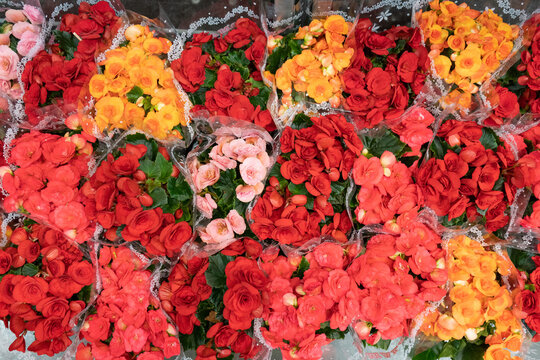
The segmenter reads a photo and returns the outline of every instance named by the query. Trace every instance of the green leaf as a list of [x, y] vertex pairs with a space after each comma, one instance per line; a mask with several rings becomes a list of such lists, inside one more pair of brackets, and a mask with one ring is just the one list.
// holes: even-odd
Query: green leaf
[[17, 47], [19, 41], [15, 36], [11, 35], [9, 37], [10, 42], [9, 44], [9, 48], [13, 51], [18, 54]]
[[216, 71], [208, 70], [210, 69], [205, 69], [205, 80], [202, 86], [202, 87], [209, 88], [213, 88], [214, 86], [214, 84], [217, 79], [217, 75]]
[[345, 207], [346, 193], [349, 184], [348, 181], [336, 181], [331, 183], [331, 187], [332, 191], [328, 200], [333, 206], [336, 212], [342, 210], [336, 210], [336, 207]]
[[39, 272], [39, 268], [35, 265], [31, 263], [27, 263], [22, 267], [21, 271], [21, 275], [28, 276], [34, 276]]
[[448, 144], [440, 139], [439, 137], [435, 137], [430, 147], [430, 150], [436, 159], [443, 159], [446, 153], [449, 148]]
[[213, 55], [216, 53], [213, 41], [209, 41], [207, 42], [202, 44], [201, 47], [203, 51], [204, 52]]
[[391, 344], [392, 340], [380, 340], [374, 345], [371, 346], [378, 348], [379, 349], [385, 350], [388, 350]]
[[151, 196], [153, 200], [153, 204], [148, 208], [156, 208], [164, 206], [167, 202], [168, 200], [167, 195], [164, 189], [160, 187], [155, 189], [149, 194]]
[[180, 176], [176, 178], [170, 177], [167, 183], [167, 189], [171, 197], [175, 199], [180, 202], [183, 202], [191, 199], [193, 195], [192, 189], [191, 188], [185, 179]]
[[485, 351], [489, 345], [485, 344], [480, 345], [469, 343], [467, 343], [465, 347], [455, 355], [455, 360], [483, 360]]
[[464, 225], [468, 220], [465, 210], [460, 216], [449, 221], [447, 215], [443, 216], [441, 220], [442, 225], [446, 227], [450, 227]]
[[226, 266], [229, 262], [233, 260], [233, 257], [227, 256], [220, 253], [218, 253], [209, 257], [209, 264], [208, 268], [205, 273], [206, 278], [208, 285], [214, 288], [226, 288], [226, 281], [225, 270]]
[[129, 45], [130, 41], [129, 40], [125, 40], [119, 44], [119, 47], [127, 47], [125, 46]]
[[149, 179], [154, 179], [159, 177], [161, 173], [159, 166], [153, 161], [149, 159], [143, 159], [140, 163], [139, 169], [143, 171]]
[[74, 53], [77, 49], [78, 44], [79, 40], [74, 34], [67, 32], [56, 30], [53, 33], [55, 37], [55, 40], [58, 44], [60, 49], [66, 60], [70, 60], [74, 58]]
[[292, 33], [287, 35], [281, 40], [281, 44], [275, 48], [273, 52], [268, 57], [266, 69], [273, 74], [283, 65], [287, 59], [290, 59], [296, 55], [300, 54], [302, 51], [301, 45], [303, 41], [300, 39], [294, 39], [295, 34]]
[[309, 196], [311, 195], [307, 190], [304, 184], [295, 184], [291, 182], [288, 184], [288, 188], [292, 195], [304, 195]]
[[280, 164], [276, 162], [272, 168], [269, 174], [269, 178], [274, 177], [278, 179], [280, 186], [280, 190], [284, 190], [288, 185], [289, 181], [282, 176], [281, 173], [281, 164]]
[[439, 342], [432, 347], [416, 355], [411, 359], [414, 360], [435, 360], [439, 359], [439, 355], [442, 350], [443, 346], [447, 343], [445, 342]]
[[193, 93], [188, 93], [188, 96], [191, 102], [195, 105], [203, 105], [205, 102], [205, 93], [209, 90], [206, 88], [200, 88], [200, 89]]
[[518, 270], [527, 272], [529, 274], [535, 270], [536, 266], [532, 258], [535, 255], [524, 250], [511, 248], [507, 248], [508, 255], [510, 259], [514, 265]]
[[387, 130], [383, 136], [375, 138], [365, 138], [364, 143], [370, 154], [374, 156], [379, 157], [386, 151], [392, 152], [398, 159], [406, 152], [411, 150], [405, 143], [401, 142], [398, 136], [389, 130]]
[[171, 175], [173, 170], [173, 166], [171, 162], [165, 159], [165, 157], [160, 153], [158, 153], [156, 159], [156, 163], [159, 168], [159, 173], [158, 180], [162, 182], [167, 182]]
[[302, 113], [298, 113], [295, 117], [291, 126], [294, 129], [300, 129], [309, 127], [313, 125], [313, 123], [310, 118], [310, 117]]
[[303, 278], [305, 271], [306, 271], [310, 268], [310, 264], [305, 257], [302, 257], [302, 259], [300, 263], [297, 268], [292, 275], [292, 278], [296, 277], [299, 278]]
[[143, 96], [144, 92], [143, 92], [142, 88], [138, 87], [139, 86], [135, 86], [126, 94], [129, 102], [134, 103], [139, 99], [139, 97]]
[[179, 338], [182, 345], [182, 349], [185, 351], [190, 350], [196, 350], [200, 346], [206, 344], [206, 333], [205, 329], [201, 326], [194, 326], [191, 334], [187, 335], [179, 333]]
[[249, 98], [251, 104], [255, 107], [260, 106], [262, 111], [267, 109], [267, 107], [268, 99], [270, 95], [271, 91], [269, 87], [265, 87], [259, 90], [259, 94], [257, 96], [253, 96]]
[[494, 131], [492, 129], [488, 128], [483, 128], [482, 131], [482, 136], [480, 139], [481, 144], [485, 147], [483, 148], [489, 149], [496, 150], [499, 144], [498, 143], [498, 138]]

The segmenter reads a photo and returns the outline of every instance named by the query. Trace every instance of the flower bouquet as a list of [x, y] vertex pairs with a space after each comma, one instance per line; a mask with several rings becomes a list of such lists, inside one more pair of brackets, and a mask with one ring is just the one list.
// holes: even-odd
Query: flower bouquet
[[199, 238], [193, 249], [203, 246], [200, 250], [206, 253], [213, 253], [226, 247], [241, 236], [250, 236], [244, 216], [246, 211], [256, 195], [261, 194], [264, 189], [264, 182], [274, 162], [273, 141], [268, 132], [257, 126], [244, 121], [221, 117], [214, 117], [209, 119], [209, 123], [213, 128], [209, 137], [188, 154], [186, 162], [196, 193], [196, 208], [199, 214], [196, 226]]
[[124, 33], [126, 40], [120, 47], [112, 49], [105, 53], [105, 59], [99, 63], [103, 71], [92, 76], [89, 81], [87, 91], [95, 100], [95, 110], [90, 112], [89, 117], [83, 120], [83, 130], [87, 120], [92, 124], [88, 126], [93, 133], [96, 125], [100, 133], [106, 131], [110, 133], [116, 129], [122, 130], [133, 129], [142, 131], [160, 140], [173, 139], [184, 139], [187, 135], [184, 128], [188, 123], [185, 101], [176, 90], [173, 72], [165, 57], [172, 44], [167, 38], [156, 35], [148, 26], [132, 25], [125, 29]]
[[267, 103], [271, 92], [270, 88], [263, 83], [260, 68], [266, 49], [266, 35], [254, 21], [248, 18], [238, 18], [231, 28], [217, 36], [213, 36], [206, 32], [193, 34], [190, 40], [183, 44], [184, 48], [179, 57], [170, 63], [175, 77], [194, 105], [192, 112], [196, 113], [201, 110], [207, 110], [212, 116], [217, 115], [227, 116], [241, 120], [252, 122], [270, 132], [276, 130], [276, 126], [267, 107]]
[[434, 360], [447, 356], [455, 357], [465, 353], [473, 353], [486, 359], [520, 359], [512, 355], [520, 350], [526, 335], [520, 323], [522, 317], [521, 306], [516, 302], [520, 292], [516, 270], [508, 256], [500, 251], [493, 250], [464, 235], [457, 235], [448, 242], [448, 274], [451, 285], [448, 306], [443, 305], [426, 316], [422, 324], [421, 331], [429, 337], [436, 337], [440, 343], [414, 356], [413, 359], [421, 359], [429, 352]]
[[[236, 354], [245, 359], [262, 358], [261, 352], [262, 347], [253, 337], [252, 319], [262, 317], [262, 291], [266, 284], [266, 277], [259, 268], [256, 261], [262, 250], [262, 246], [252, 239], [246, 238], [232, 244], [220, 253], [206, 258], [194, 257], [188, 260], [184, 257], [175, 265], [170, 274], [158, 291], [162, 306], [178, 325], [183, 350], [196, 350], [197, 358], [214, 357], [224, 358]], [[241, 307], [239, 301], [243, 301]]]
[[173, 257], [180, 254], [184, 245], [192, 236], [192, 190], [177, 166], [172, 164], [167, 149], [159, 146], [155, 140], [146, 138], [142, 133], [126, 136], [125, 145], [107, 155], [107, 159], [100, 164], [96, 171], [81, 188], [87, 218], [99, 225], [106, 231], [104, 235], [107, 240], [117, 243], [121, 240], [129, 243], [134, 242], [143, 246], [143, 254], [147, 256], [164, 256]]
[[[0, 7], [0, 18], [4, 19], [0, 23], [0, 57], [3, 64], [0, 70], [0, 88], [2, 97], [7, 96], [8, 98], [17, 100], [21, 98], [22, 93], [18, 78], [20, 74], [19, 63], [23, 57], [31, 58], [40, 50], [44, 47], [43, 41], [40, 37], [41, 29], [43, 23], [45, 19], [38, 2], [34, 3], [29, 1], [20, 8], [8, 8]], [[0, 105], [1, 111], [6, 111], [5, 105]]]
[[429, 4], [429, 8], [425, 11], [420, 10], [414, 15], [420, 28], [433, 65], [434, 74], [447, 85], [439, 84], [446, 89], [447, 94], [442, 98], [441, 106], [446, 107], [451, 105], [461, 112], [467, 112], [474, 109], [473, 94], [477, 93], [480, 87], [516, 49], [515, 42], [519, 34], [519, 26], [509, 24], [490, 9], [482, 12], [471, 8], [466, 4], [459, 5], [450, 1], [433, 0]]
[[263, 307], [263, 318], [265, 322], [261, 330], [262, 336], [273, 348], [280, 348], [283, 359], [294, 359], [311, 360], [320, 359], [322, 355], [322, 347], [337, 339], [343, 339], [348, 330], [348, 324], [359, 314], [362, 292], [355, 283], [352, 275], [348, 274], [347, 268], [359, 251], [358, 244], [342, 244], [326, 241], [310, 247], [308, 251], [295, 251], [288, 256], [279, 255], [278, 252], [263, 254], [261, 266], [268, 276], [268, 282], [264, 290]]
[[160, 306], [160, 302], [151, 291], [152, 273], [149, 269], [150, 264], [142, 260], [127, 247], [112, 248], [108, 247], [101, 247], [97, 261], [102, 287], [96, 301], [85, 320], [81, 328], [80, 336], [83, 341], [78, 345], [76, 358], [84, 360], [98, 360], [119, 357], [136, 356], [141, 359], [166, 359], [180, 354], [181, 349], [177, 331]]
[[346, 193], [349, 183], [349, 174], [356, 157], [360, 156], [363, 146], [352, 124], [348, 123], [342, 115], [330, 115], [310, 118], [303, 114], [298, 114], [291, 125], [285, 128], [280, 139], [281, 153], [270, 174], [269, 184], [261, 197], [257, 201], [250, 214], [251, 220], [250, 227], [259, 240], [274, 240], [283, 245], [299, 246], [312, 239], [326, 234], [341, 242], [346, 242], [352, 226], [346, 207]]
[[8, 212], [21, 212], [41, 224], [49, 226], [63, 233], [69, 239], [82, 244], [94, 234], [94, 228], [86, 216], [85, 207], [82, 201], [83, 194], [79, 188], [81, 180], [89, 174], [89, 167], [93, 162], [92, 154], [93, 150], [92, 144], [88, 142], [79, 134], [62, 136], [35, 131], [31, 131], [14, 139], [11, 143], [9, 162], [14, 166], [15, 171], [7, 166], [2, 167], [1, 174], [2, 186], [8, 195], [3, 201], [3, 207]]
[[[420, 188], [427, 206], [433, 209], [439, 217], [443, 217], [442, 223], [447, 226], [462, 225], [468, 222], [483, 222], [488, 231], [497, 231], [509, 223], [508, 208], [513, 202], [517, 184], [510, 182], [512, 168], [516, 165], [517, 155], [511, 149], [508, 138], [502, 138], [490, 128], [483, 127], [471, 121], [458, 121], [454, 119], [448, 119], [440, 127], [429, 149], [430, 158], [415, 170], [414, 180]], [[519, 135], [515, 135], [513, 139], [519, 141]]]
[[[10, 351], [29, 351], [39, 355], [52, 356], [64, 351], [72, 342], [71, 336], [77, 332], [76, 326], [83, 311], [94, 297], [95, 269], [82, 250], [68, 240], [59, 232], [27, 219], [7, 228], [6, 234], [8, 242], [0, 251], [0, 293], [2, 294], [0, 302], [0, 317], [17, 338], [9, 347]], [[33, 333], [36, 340], [27, 347], [24, 336], [29, 332]]]

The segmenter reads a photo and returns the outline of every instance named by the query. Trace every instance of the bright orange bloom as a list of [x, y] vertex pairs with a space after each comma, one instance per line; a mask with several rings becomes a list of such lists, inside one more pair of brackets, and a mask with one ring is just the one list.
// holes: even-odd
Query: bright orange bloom
[[90, 80], [89, 85], [89, 89], [90, 93], [94, 98], [98, 99], [104, 96], [107, 92], [107, 80], [105, 76], [106, 75], [99, 74], [95, 74]]
[[307, 89], [308, 95], [309, 96], [314, 99], [316, 103], [321, 103], [329, 99], [332, 95], [332, 88], [329, 82], [324, 78], [319, 78], [321, 79], [316, 79], [310, 82]]

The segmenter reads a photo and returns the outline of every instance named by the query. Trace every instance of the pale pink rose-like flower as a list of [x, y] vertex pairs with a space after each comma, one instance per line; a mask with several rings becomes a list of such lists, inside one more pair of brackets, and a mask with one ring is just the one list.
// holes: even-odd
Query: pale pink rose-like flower
[[236, 189], [236, 195], [238, 199], [242, 202], [247, 203], [253, 200], [256, 195], [257, 195], [256, 191], [254, 187], [250, 185], [238, 185]]
[[256, 157], [260, 160], [264, 167], [266, 168], [270, 167], [270, 158], [268, 154], [264, 151], [260, 152], [259, 152]]
[[233, 230], [236, 234], [243, 234], [246, 229], [246, 225], [245, 221], [239, 213], [234, 209], [232, 210], [231, 210], [227, 216], [227, 219], [230, 223]]
[[264, 188], [264, 183], [262, 182], [260, 182], [258, 183], [253, 186], [257, 195], [261, 194], [263, 191], [265, 187]]
[[15, 38], [20, 39], [21, 39], [24, 33], [28, 31], [34, 32], [35, 33], [39, 33], [39, 27], [30, 23], [26, 22], [19, 22], [15, 24], [14, 24], [12, 29], [12, 33]]
[[200, 166], [198, 169], [197, 174], [195, 178], [195, 185], [198, 191], [205, 189], [205, 188], [214, 184], [219, 180], [220, 176], [220, 171], [214, 164], [210, 163]]
[[0, 80], [0, 92], [5, 93], [9, 93], [9, 92], [11, 89], [11, 85], [9, 81], [5, 80]]
[[14, 23], [22, 22], [26, 21], [26, 17], [23, 11], [21, 10], [10, 9], [5, 12], [5, 19], [7, 22]]
[[4, 45], [0, 45], [0, 80], [12, 80], [17, 78], [17, 65], [19, 61], [19, 56], [12, 50], [8, 46]]
[[241, 148], [246, 145], [245, 141], [242, 139], [235, 139], [231, 141], [223, 144], [222, 149], [223, 155], [224, 155], [235, 160], [237, 160], [238, 154], [237, 156], [237, 151]]
[[205, 230], [206, 234], [209, 237], [207, 238], [200, 237], [205, 242], [211, 244], [218, 244], [229, 241], [234, 238], [234, 232], [230, 223], [227, 219], [215, 219], [210, 222], [207, 226]]
[[234, 141], [235, 137], [228, 135], [221, 135], [223, 136], [218, 136], [216, 140], [216, 144], [215, 149], [216, 147], [216, 151], [219, 155], [223, 155], [223, 151], [222, 149], [224, 145], [230, 143], [233, 139]]
[[0, 34], [0, 45], [9, 45], [10, 43], [10, 34], [8, 33], [4, 34]]
[[266, 141], [259, 136], [252, 136], [245, 139], [246, 143], [257, 146], [260, 150], [261, 151], [265, 151], [266, 149]]
[[36, 44], [39, 38], [39, 34], [30, 31], [26, 31], [22, 36], [17, 46], [17, 51], [19, 55], [24, 56], [28, 55], [30, 51]]
[[239, 235], [242, 235], [246, 229], [246, 222], [245, 222], [243, 217], [237, 211], [233, 209], [233, 210], [229, 211], [229, 214], [227, 214], [227, 219], [231, 225], [233, 231]]
[[237, 164], [238, 163], [234, 160], [220, 154], [216, 151], [217, 147], [218, 146], [214, 146], [211, 151], [209, 155], [212, 160], [211, 162], [215, 164], [219, 169], [224, 171], [228, 169], [231, 169], [236, 168]]
[[244, 182], [249, 185], [254, 185], [262, 181], [266, 175], [266, 169], [263, 165], [260, 160], [255, 157], [248, 157], [239, 167], [241, 176]]
[[32, 24], [41, 25], [44, 21], [44, 15], [40, 9], [34, 6], [30, 5], [24, 5], [23, 8], [23, 12], [26, 16], [31, 22]]
[[210, 194], [206, 194], [204, 197], [197, 195], [196, 198], [196, 205], [199, 210], [200, 210], [204, 217], [211, 219], [212, 217], [213, 210], [217, 208], [217, 205], [213, 198], [212, 198]]
[[201, 165], [198, 159], [197, 158], [193, 158], [188, 162], [187, 167], [188, 165], [188, 170], [192, 178], [192, 179], [196, 179], [198, 173], [198, 169], [200, 166]]

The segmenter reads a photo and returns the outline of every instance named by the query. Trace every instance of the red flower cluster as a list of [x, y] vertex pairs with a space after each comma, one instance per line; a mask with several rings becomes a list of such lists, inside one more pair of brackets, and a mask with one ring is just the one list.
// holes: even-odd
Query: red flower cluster
[[[180, 58], [171, 62], [175, 77], [183, 88], [189, 95], [195, 106], [193, 111], [204, 109], [208, 110], [212, 115], [223, 115], [252, 122], [270, 131], [277, 130], [271, 115], [266, 108], [266, 104], [270, 91], [262, 82], [260, 66], [266, 50], [266, 38], [263, 31], [251, 20], [246, 18], [240, 18], [236, 22], [234, 27], [225, 36], [215, 37], [207, 33], [199, 33], [194, 35], [192, 40], [186, 44]], [[193, 93], [200, 93], [200, 99], [192, 97]], [[201, 100], [204, 94], [205, 101]]]
[[[531, 341], [536, 342], [540, 341], [540, 267], [540, 256], [531, 257], [537, 268], [531, 273], [529, 275], [529, 283], [532, 285], [526, 285], [526, 289], [521, 291], [520, 295], [521, 297], [521, 309], [526, 315], [525, 321], [530, 329], [536, 333]], [[537, 245], [537, 251], [540, 251], [540, 245]], [[532, 288], [533, 291], [529, 290]]]
[[356, 196], [359, 204], [354, 211], [358, 222], [365, 225], [377, 224], [391, 222], [395, 216], [406, 213], [412, 210], [417, 210], [424, 204], [424, 198], [418, 185], [413, 182], [411, 170], [404, 164], [396, 160], [393, 153], [385, 151], [380, 158], [374, 157], [368, 158], [362, 155], [355, 160], [352, 174], [355, 184], [361, 186]]
[[[178, 254], [183, 246], [192, 236], [192, 228], [186, 221], [176, 222], [184, 213], [180, 210], [174, 214], [164, 213], [161, 207], [145, 208], [154, 205], [154, 201], [147, 191], [150, 183], [155, 183], [156, 179], [147, 179], [147, 175], [140, 168], [140, 162], [147, 152], [147, 146], [143, 144], [134, 145], [129, 143], [124, 147], [120, 149], [120, 155], [115, 158], [111, 153], [106, 160], [102, 162], [94, 175], [83, 186], [81, 190], [85, 197], [86, 215], [91, 221], [95, 221], [108, 231], [104, 234], [108, 240], [115, 241], [120, 233], [123, 240], [130, 242], [139, 241], [150, 255], [164, 255], [172, 257]], [[159, 152], [167, 160], [171, 160], [165, 148], [159, 148]], [[172, 178], [178, 177], [180, 171], [174, 166], [170, 165], [173, 169]]]
[[79, 58], [85, 62], [93, 62], [97, 52], [106, 50], [109, 46], [116, 33], [121, 25], [121, 19], [115, 13], [107, 1], [98, 1], [95, 5], [91, 5], [85, 2], [80, 3], [78, 14], [65, 14], [61, 21], [60, 30], [74, 34], [81, 39], [78, 43], [76, 51], [74, 53], [74, 58]]
[[[281, 152], [276, 165], [280, 171], [279, 175], [270, 179], [270, 184], [263, 195], [257, 202], [251, 213], [252, 220], [251, 229], [260, 240], [273, 239], [283, 244], [301, 245], [310, 239], [325, 235], [330, 235], [344, 243], [352, 226], [345, 209], [345, 201], [333, 186], [339, 185], [342, 195], [348, 184], [349, 173], [356, 157], [360, 156], [363, 146], [352, 124], [348, 123], [342, 115], [326, 115], [328, 116], [310, 118], [311, 125], [300, 129], [285, 128], [281, 137]], [[286, 187], [281, 183], [287, 183]]]
[[81, 335], [88, 345], [81, 343], [77, 350], [77, 360], [99, 360], [135, 356], [140, 359], [155, 360], [160, 360], [173, 357], [180, 354], [180, 343], [178, 339], [176, 330], [173, 325], [169, 323], [165, 314], [160, 308], [160, 303], [150, 292], [150, 271], [144, 269], [145, 264], [127, 248], [111, 248], [105, 247], [100, 250], [99, 260], [100, 274], [103, 287], [95, 305], [95, 310], [85, 321], [81, 329]]
[[90, 262], [83, 259], [83, 255], [77, 247], [66, 240], [62, 234], [43, 225], [33, 224], [27, 230], [22, 227], [15, 228], [9, 237], [8, 247], [0, 251], [0, 274], [4, 274], [0, 281], [0, 317], [17, 337], [8, 350], [25, 351], [26, 347], [24, 336], [28, 331], [34, 332], [35, 340], [27, 349], [35, 354], [52, 356], [65, 350], [71, 343], [69, 337], [73, 334], [71, 321], [86, 307], [88, 299], [82, 292], [83, 288], [93, 284], [95, 280], [95, 270]]
[[350, 67], [342, 73], [341, 78], [346, 98], [344, 105], [346, 109], [351, 110], [355, 116], [355, 120], [360, 128], [373, 127], [385, 119], [396, 118], [401, 115], [414, 99], [410, 98], [410, 93], [415, 96], [419, 94], [424, 84], [429, 67], [428, 52], [422, 44], [420, 30], [403, 26], [394, 27], [381, 33], [371, 31], [372, 23], [369, 19], [360, 19], [356, 25], [354, 33], [348, 37], [346, 44], [354, 50], [354, 56]]
[[274, 347], [280, 347], [284, 359], [320, 359], [322, 355], [322, 347], [333, 340], [327, 337], [324, 332], [320, 333], [324, 323], [330, 323], [325, 328], [344, 330], [358, 314], [360, 307], [361, 292], [350, 275], [345, 270], [356, 255], [357, 247], [342, 248], [342, 245], [330, 242], [324, 242], [316, 247], [303, 258], [296, 255], [289, 258], [282, 256], [267, 257], [261, 265], [264, 271], [268, 274], [269, 282], [264, 292], [264, 320], [268, 326], [261, 329], [263, 336]]
[[233, 353], [237, 354], [244, 359], [252, 359], [258, 354], [261, 349], [261, 346], [257, 344], [255, 340], [244, 331], [238, 331], [230, 327], [230, 325], [226, 325], [222, 322], [218, 322], [209, 329], [206, 334], [207, 338], [213, 339], [214, 348], [211, 347], [211, 343], [199, 346], [196, 351], [197, 355], [197, 359], [210, 360], [216, 360], [216, 358], [225, 358], [232, 355]]
[[373, 236], [367, 243], [366, 252], [354, 260], [347, 272], [362, 289], [357, 299], [360, 303], [359, 320], [354, 326], [355, 330], [360, 338], [366, 340], [371, 344], [375, 344], [381, 339], [393, 339], [408, 335], [410, 321], [424, 310], [428, 301], [439, 301], [447, 294], [443, 287], [446, 283], [448, 276], [445, 266], [445, 253], [441, 246], [441, 238], [432, 230], [416, 219], [416, 212], [398, 216], [397, 222], [390, 226], [385, 226], [385, 230], [394, 234], [381, 234]]
[[188, 260], [183, 258], [175, 265], [166, 281], [162, 283], [159, 292], [162, 307], [176, 323], [181, 334], [191, 334], [195, 326], [200, 326], [200, 321], [197, 319], [196, 314], [199, 303], [209, 298], [212, 292], [212, 288], [207, 284], [206, 280], [205, 273], [208, 268], [208, 258], [194, 257]]
[[[470, 221], [475, 221], [483, 215], [485, 219], [485, 224], [488, 231], [495, 231], [508, 224], [509, 218], [505, 213], [507, 206], [512, 203], [516, 188], [509, 180], [510, 174], [504, 170], [513, 168], [516, 162], [514, 156], [505, 145], [499, 145], [501, 142], [495, 133], [470, 121], [462, 122], [451, 119], [443, 123], [437, 134], [437, 142], [446, 141], [448, 150], [445, 154], [439, 154], [440, 158], [432, 158], [415, 172], [415, 180], [422, 190], [425, 200], [425, 205], [431, 208], [440, 216], [447, 216], [449, 220], [460, 217], [465, 213]], [[482, 144], [481, 139], [484, 133], [493, 140], [487, 147]], [[453, 150], [455, 146], [461, 147], [459, 152]]]
[[531, 201], [534, 201], [532, 208], [532, 213], [526, 216], [522, 220], [522, 225], [529, 228], [540, 228], [540, 201], [537, 200], [540, 199], [540, 151], [533, 151], [520, 159], [513, 170], [513, 175], [511, 179], [512, 184], [518, 188], [522, 188], [527, 187], [532, 190], [534, 197]]
[[397, 134], [402, 142], [408, 145], [411, 149], [412, 154], [416, 155], [417, 154], [421, 155], [420, 152], [421, 147], [432, 139], [433, 135], [433, 130], [429, 127], [435, 122], [435, 117], [427, 110], [421, 107], [417, 107], [410, 110], [408, 114], [400, 119], [398, 124], [390, 126], [392, 131]]
[[82, 39], [78, 44], [71, 60], [60, 53], [67, 51], [63, 44], [53, 46], [54, 53], [50, 54], [43, 50], [36, 55], [33, 59], [26, 64], [22, 77], [25, 93], [23, 98], [25, 103], [25, 110], [30, 124], [35, 125], [41, 120], [39, 108], [56, 102], [62, 109], [66, 104], [69, 108], [75, 108], [81, 90], [90, 77], [96, 70], [94, 59], [96, 52], [108, 48], [112, 39], [120, 25], [121, 20], [107, 2], [101, 1], [91, 6], [83, 1], [79, 8], [79, 15], [71, 14], [66, 14], [62, 19], [60, 30], [76, 34], [77, 37]]
[[32, 131], [14, 140], [10, 156], [10, 162], [18, 167], [13, 173], [7, 169], [2, 178], [2, 186], [10, 194], [5, 199], [3, 204], [6, 211], [10, 212], [21, 211], [27, 213], [33, 219], [39, 223], [46, 224], [63, 232], [68, 238], [81, 243], [87, 240], [94, 231], [85, 213], [85, 209], [81, 201], [81, 194], [78, 188], [81, 178], [88, 175], [88, 166], [93, 149], [91, 145], [81, 135], [61, 136]]
[[[489, 126], [500, 126], [504, 124], [508, 119], [512, 119], [520, 114], [520, 106], [517, 95], [506, 88], [499, 85], [497, 85], [495, 89], [496, 97], [497, 99], [495, 103], [497, 104], [490, 116], [484, 120], [484, 125]], [[540, 103], [537, 104], [539, 105], [535, 105], [535, 112], [540, 112]]]

